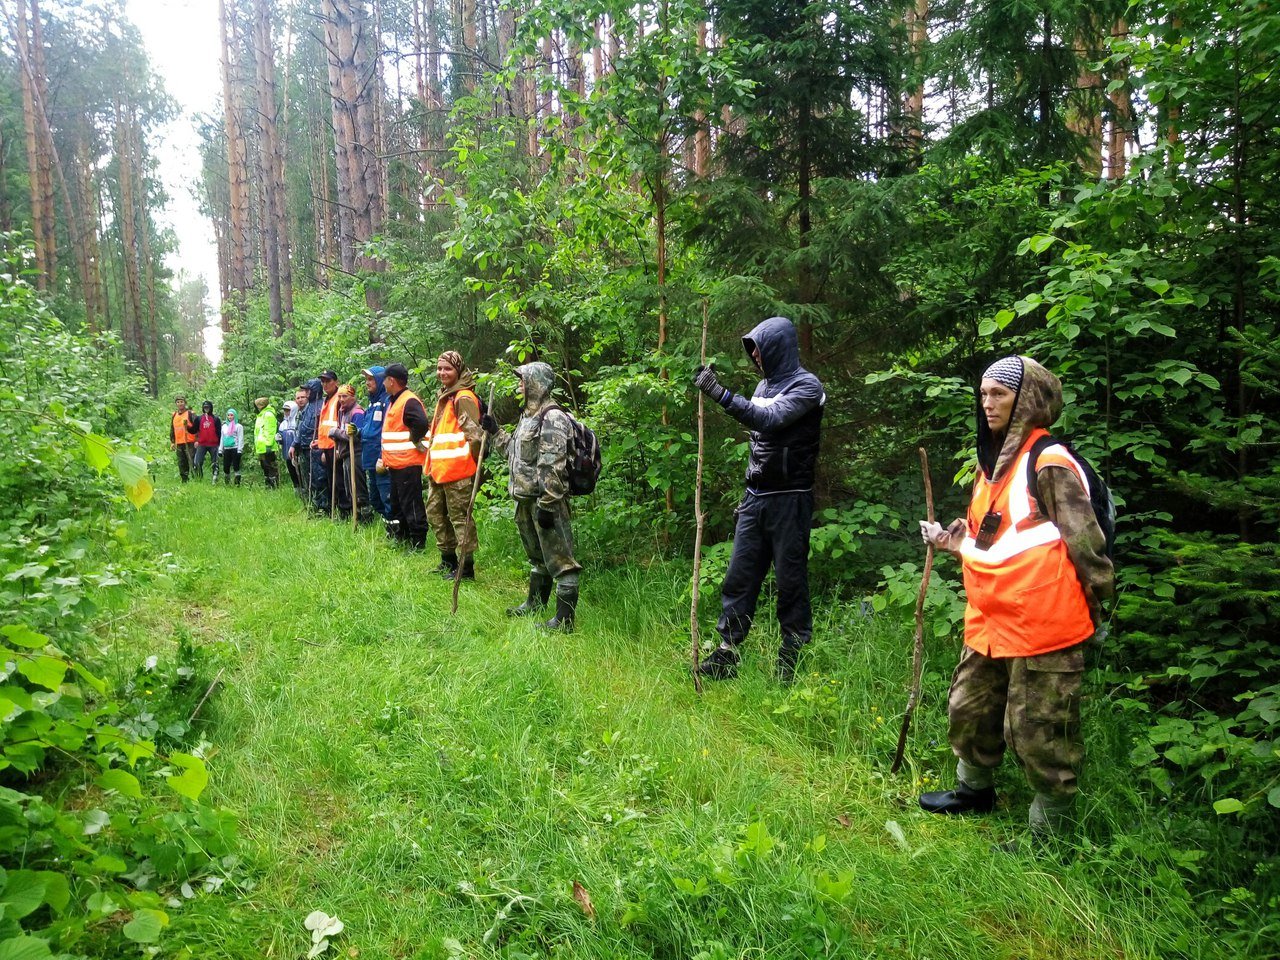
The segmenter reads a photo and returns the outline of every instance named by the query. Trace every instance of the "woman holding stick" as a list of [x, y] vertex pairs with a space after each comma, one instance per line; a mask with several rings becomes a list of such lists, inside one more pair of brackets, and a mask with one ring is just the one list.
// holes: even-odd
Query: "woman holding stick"
[[[980, 383], [977, 423], [978, 470], [967, 515], [945, 528], [932, 521], [920, 521], [924, 542], [961, 559], [966, 591], [965, 646], [952, 683], [948, 707], [950, 744], [958, 759], [956, 788], [920, 795], [921, 808], [938, 814], [985, 813], [995, 808], [995, 772], [1007, 746], [1012, 748], [1036, 794], [1028, 815], [1033, 832], [1044, 835], [1060, 834], [1071, 825], [1084, 751], [1080, 720], [1080, 694], [1084, 665], [1084, 645], [1101, 625], [1101, 604], [1113, 591], [1113, 568], [1105, 549], [1106, 539], [1091, 506], [1086, 471], [1061, 443], [1045, 447], [1031, 465], [1032, 448], [1062, 411], [1062, 389], [1057, 377], [1029, 357], [1009, 356], [989, 366]], [[1034, 467], [1035, 490], [1028, 480]]]

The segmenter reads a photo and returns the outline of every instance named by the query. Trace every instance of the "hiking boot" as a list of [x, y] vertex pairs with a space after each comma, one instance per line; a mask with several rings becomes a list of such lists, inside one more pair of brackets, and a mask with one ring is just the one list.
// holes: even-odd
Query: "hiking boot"
[[995, 787], [971, 788], [961, 780], [953, 790], [930, 792], [919, 795], [919, 804], [925, 811], [938, 814], [952, 815], [970, 813], [990, 813], [994, 808], [996, 800]]
[[736, 650], [730, 647], [720, 646], [705, 659], [701, 661], [697, 669], [698, 674], [702, 677], [713, 680], [723, 680], [735, 678], [740, 657]]
[[459, 565], [456, 552], [441, 552], [441, 563], [432, 571], [447, 579], [452, 579]]
[[563, 632], [573, 632], [578, 595], [577, 586], [566, 588], [562, 587], [556, 591], [556, 611], [553, 617], [540, 625], [541, 628]]
[[465, 555], [461, 561], [458, 579], [475, 581], [475, 576], [474, 559], [472, 555]]
[[524, 603], [516, 607], [509, 608], [505, 611], [509, 617], [523, 617], [538, 613], [547, 605], [552, 587], [552, 578], [545, 574], [531, 573], [529, 578], [528, 595]]
[[794, 679], [797, 661], [801, 651], [803, 644], [785, 638], [778, 651], [775, 673], [775, 677], [781, 685], [790, 685]]

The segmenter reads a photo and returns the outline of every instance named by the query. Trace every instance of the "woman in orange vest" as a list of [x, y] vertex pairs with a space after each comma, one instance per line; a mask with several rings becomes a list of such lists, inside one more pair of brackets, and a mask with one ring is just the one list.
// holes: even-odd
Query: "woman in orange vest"
[[181, 483], [187, 483], [194, 456], [194, 450], [197, 428], [195, 414], [188, 408], [186, 396], [177, 396], [175, 400], [176, 408], [171, 418], [170, 441], [171, 450], [176, 451]]
[[449, 580], [457, 573], [463, 579], [474, 579], [474, 554], [478, 547], [476, 528], [470, 510], [470, 493], [477, 466], [478, 451], [483, 432], [479, 424], [481, 415], [473, 377], [458, 351], [448, 350], [439, 356], [436, 373], [440, 385], [428, 440], [428, 454], [424, 472], [429, 480], [425, 511], [442, 557], [436, 571]]
[[1071, 824], [1084, 752], [1079, 710], [1085, 645], [1101, 624], [1101, 603], [1113, 593], [1113, 570], [1103, 533], [1092, 508], [1085, 471], [1061, 444], [1044, 448], [1035, 464], [1039, 501], [1028, 487], [1030, 449], [1062, 412], [1062, 389], [1057, 377], [1029, 357], [1010, 356], [991, 364], [981, 379], [977, 424], [978, 467], [967, 517], [955, 520], [948, 528], [922, 520], [921, 531], [925, 541], [960, 558], [967, 598], [964, 647], [953, 678], [948, 704], [949, 740], [958, 761], [955, 789], [921, 794], [920, 807], [938, 814], [985, 813], [995, 808], [995, 773], [1007, 746], [1014, 751], [1035, 794], [1029, 815], [1032, 831], [1040, 835], [1060, 833]]

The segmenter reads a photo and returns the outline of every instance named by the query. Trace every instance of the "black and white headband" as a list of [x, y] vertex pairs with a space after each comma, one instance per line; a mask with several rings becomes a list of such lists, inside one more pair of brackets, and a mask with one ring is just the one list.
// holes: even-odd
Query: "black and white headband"
[[991, 364], [983, 374], [982, 378], [993, 380], [1007, 387], [1015, 392], [1019, 391], [1022, 382], [1024, 371], [1024, 365], [1021, 357], [1016, 355], [1003, 358]]

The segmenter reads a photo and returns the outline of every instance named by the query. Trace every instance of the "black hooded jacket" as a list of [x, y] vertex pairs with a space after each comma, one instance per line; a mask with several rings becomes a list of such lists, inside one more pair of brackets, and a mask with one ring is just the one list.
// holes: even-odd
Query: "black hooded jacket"
[[800, 364], [797, 332], [791, 321], [782, 317], [773, 317], [762, 322], [743, 338], [743, 345], [749, 356], [758, 348], [765, 379], [758, 383], [751, 399], [728, 392], [721, 402], [730, 414], [750, 429], [750, 455], [746, 478], [748, 491], [759, 493], [797, 492], [810, 490], [813, 485], [820, 444], [821, 424], [826, 397], [821, 382]]
[[308, 451], [312, 442], [316, 439], [318, 421], [322, 405], [322, 387], [320, 379], [314, 378], [308, 381], [303, 385], [308, 392], [308, 405], [299, 412], [294, 445], [298, 450]]

